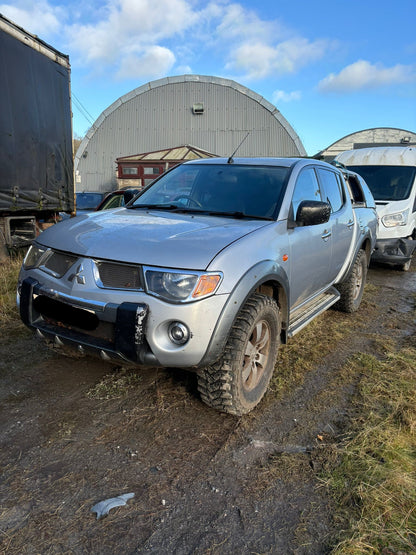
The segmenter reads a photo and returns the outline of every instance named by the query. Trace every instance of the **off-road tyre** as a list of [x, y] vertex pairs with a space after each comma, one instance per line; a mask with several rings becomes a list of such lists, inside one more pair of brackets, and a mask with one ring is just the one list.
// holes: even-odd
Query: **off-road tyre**
[[220, 411], [240, 416], [249, 412], [259, 403], [266, 391], [273, 373], [280, 341], [280, 332], [281, 328], [279, 308], [273, 299], [265, 295], [256, 293], [250, 297], [240, 311], [231, 329], [230, 334], [223, 353], [219, 360], [214, 364], [198, 371], [198, 389], [204, 403]]
[[334, 306], [339, 310], [348, 313], [353, 313], [359, 308], [362, 298], [367, 275], [368, 263], [365, 251], [360, 250], [356, 257], [353, 265], [347, 277], [343, 282], [336, 285], [336, 287], [341, 295], [340, 299]]

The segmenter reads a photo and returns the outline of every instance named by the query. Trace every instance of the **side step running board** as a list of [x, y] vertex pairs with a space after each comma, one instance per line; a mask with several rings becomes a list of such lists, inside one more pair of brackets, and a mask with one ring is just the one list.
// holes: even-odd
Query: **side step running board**
[[316, 317], [338, 301], [340, 297], [339, 292], [332, 286], [328, 291], [316, 297], [307, 304], [295, 310], [290, 316], [290, 323], [288, 331], [288, 337], [292, 337]]

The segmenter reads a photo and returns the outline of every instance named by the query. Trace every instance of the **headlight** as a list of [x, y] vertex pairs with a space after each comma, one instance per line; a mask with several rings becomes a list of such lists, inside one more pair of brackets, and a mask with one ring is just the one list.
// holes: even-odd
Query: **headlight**
[[34, 268], [39, 266], [43, 259], [47, 250], [45, 247], [41, 247], [36, 245], [31, 245], [24, 259], [23, 264], [23, 268], [26, 269]]
[[383, 216], [381, 220], [384, 226], [387, 227], [405, 226], [407, 223], [409, 210], [405, 210], [405, 211], [400, 212]]
[[146, 269], [144, 270], [147, 292], [155, 295], [172, 302], [184, 302], [199, 299], [213, 294], [219, 285], [222, 276], [219, 274], [210, 274], [188, 273], [169, 271], [161, 271]]

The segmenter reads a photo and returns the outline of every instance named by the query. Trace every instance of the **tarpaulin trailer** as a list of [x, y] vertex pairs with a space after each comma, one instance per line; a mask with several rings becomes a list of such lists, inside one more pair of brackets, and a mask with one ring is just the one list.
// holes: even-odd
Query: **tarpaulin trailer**
[[41, 40], [18, 26], [0, 14], [0, 255], [4, 256], [9, 251], [29, 244], [41, 230], [59, 217], [59, 212], [71, 213], [74, 209], [74, 193], [70, 80], [70, 67], [69, 58]]

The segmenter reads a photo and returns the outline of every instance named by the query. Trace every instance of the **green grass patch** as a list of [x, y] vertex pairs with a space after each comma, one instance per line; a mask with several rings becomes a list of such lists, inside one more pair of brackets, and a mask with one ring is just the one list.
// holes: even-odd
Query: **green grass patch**
[[355, 401], [355, 414], [347, 435], [340, 447], [339, 463], [324, 479], [336, 500], [342, 533], [333, 553], [339, 555], [365, 553], [371, 554], [403, 552], [407, 554], [416, 553], [416, 404], [415, 400], [416, 384], [416, 346], [409, 346], [398, 352], [390, 353], [381, 361], [370, 355], [358, 354], [349, 363], [350, 373], [360, 373], [362, 377]]
[[16, 304], [16, 290], [19, 271], [23, 260], [23, 256], [16, 256], [0, 265], [0, 329], [5, 330], [9, 333], [20, 331], [25, 329], [20, 319]]
[[284, 345], [280, 346], [277, 362], [270, 386], [275, 395], [281, 396], [301, 383], [305, 377], [306, 373], [316, 367], [324, 357], [335, 350], [340, 342], [347, 341], [349, 336], [358, 332], [363, 325], [361, 313], [371, 314], [377, 312], [378, 308], [373, 300], [379, 288], [368, 282], [365, 287], [365, 292], [360, 310], [353, 314], [348, 314], [332, 309], [325, 312], [310, 323]]
[[121, 368], [117, 368], [117, 369], [103, 377], [104, 378], [86, 393], [88, 398], [102, 400], [107, 400], [120, 398], [126, 396], [130, 390], [138, 386], [142, 378], [140, 374], [135, 369]]

